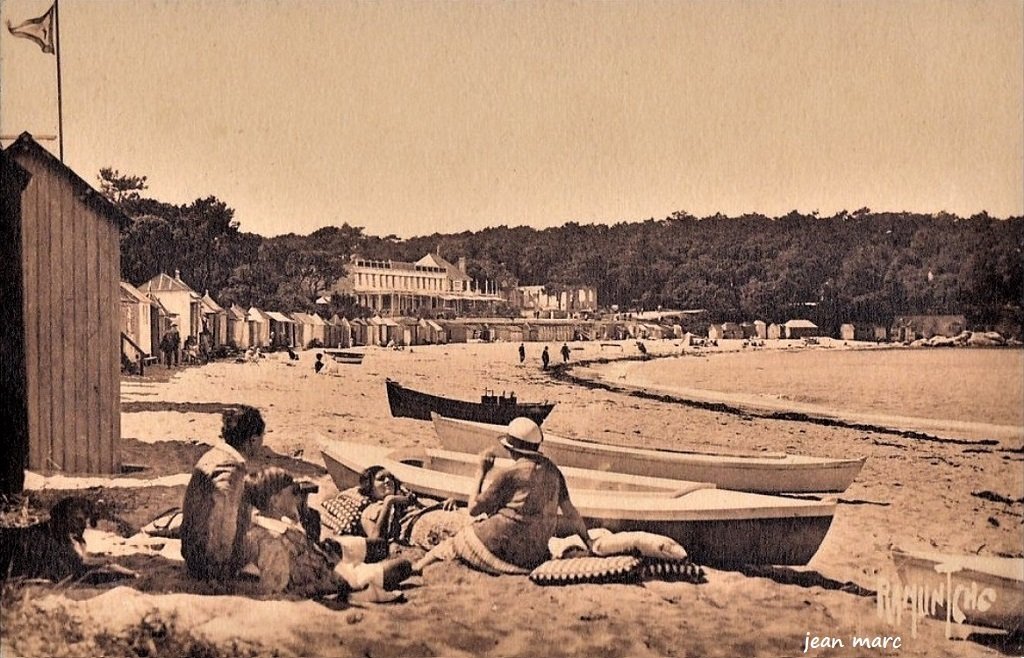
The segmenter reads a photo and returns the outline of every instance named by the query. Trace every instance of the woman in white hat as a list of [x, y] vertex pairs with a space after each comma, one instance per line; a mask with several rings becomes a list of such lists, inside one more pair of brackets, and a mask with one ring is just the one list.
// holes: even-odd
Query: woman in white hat
[[489, 449], [481, 452], [475, 487], [469, 501], [469, 515], [487, 514], [486, 518], [465, 528], [452, 538], [450, 547], [441, 546], [432, 551], [413, 568], [420, 570], [431, 562], [451, 552], [475, 569], [494, 574], [525, 574], [549, 558], [548, 542], [560, 528], [579, 535], [589, 549], [590, 541], [585, 524], [570, 499], [564, 478], [556, 465], [540, 453], [543, 435], [539, 425], [527, 418], [516, 418], [509, 424], [506, 436], [500, 440], [515, 461], [511, 467], [497, 471], [485, 489], [484, 480], [493, 467], [495, 456]]

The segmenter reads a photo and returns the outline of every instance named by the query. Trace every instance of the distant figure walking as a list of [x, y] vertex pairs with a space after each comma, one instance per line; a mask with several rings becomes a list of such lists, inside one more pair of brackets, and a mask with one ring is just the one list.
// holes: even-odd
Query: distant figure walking
[[568, 363], [570, 356], [570, 349], [567, 345], [567, 343], [563, 343], [561, 350], [561, 354], [563, 359], [563, 363]]
[[319, 374], [325, 366], [322, 360], [322, 353], [316, 353], [316, 361], [314, 365], [314, 370], [316, 374]]
[[519, 358], [520, 364], [524, 363], [526, 356], [525, 346], [522, 342], [518, 349]]
[[548, 348], [549, 347], [545, 346], [541, 355], [542, 363], [543, 370], [548, 370], [550, 358]]
[[639, 341], [636, 341], [636, 345], [641, 354], [646, 355], [647, 351], [646, 347], [643, 342]]

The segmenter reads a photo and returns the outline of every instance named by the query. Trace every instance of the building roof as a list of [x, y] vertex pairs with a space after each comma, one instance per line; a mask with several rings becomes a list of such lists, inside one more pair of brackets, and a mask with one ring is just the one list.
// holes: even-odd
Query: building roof
[[30, 133], [23, 131], [16, 141], [9, 145], [5, 152], [16, 161], [21, 156], [27, 156], [39, 161], [61, 175], [69, 181], [77, 198], [120, 228], [124, 228], [130, 224], [131, 220], [115, 206], [77, 174], [35, 141]]
[[294, 324], [296, 322], [290, 318], [286, 315], [282, 313], [273, 311], [268, 311], [264, 313], [272, 320], [279, 322], [286, 323], [290, 323]]
[[819, 328], [814, 323], [808, 320], [802, 319], [794, 319], [786, 322], [783, 326], [790, 328], [810, 328], [814, 329]]
[[193, 290], [179, 278], [171, 276], [162, 272], [140, 286], [140, 289], [149, 292], [187, 292], [194, 295]]
[[232, 319], [241, 321], [246, 319], [246, 311], [240, 307], [236, 304], [232, 304], [230, 308], [227, 311], [229, 315]]
[[445, 269], [449, 277], [453, 280], [469, 281], [470, 277], [454, 265], [436, 253], [429, 253], [415, 263], [418, 265], [425, 265]]
[[307, 315], [311, 323], [311, 324], [319, 326], [327, 326], [328, 322], [319, 316], [317, 313]]

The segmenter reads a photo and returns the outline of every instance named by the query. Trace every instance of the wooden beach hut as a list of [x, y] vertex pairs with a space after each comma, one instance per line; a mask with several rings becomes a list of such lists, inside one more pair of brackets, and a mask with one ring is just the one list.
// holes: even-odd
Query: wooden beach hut
[[464, 343], [468, 341], [471, 333], [465, 324], [452, 321], [441, 321], [439, 324], [443, 327], [448, 337], [448, 342], [453, 343]]
[[369, 325], [367, 320], [362, 318], [354, 318], [350, 323], [352, 341], [351, 346], [364, 346], [369, 345]]
[[330, 344], [332, 347], [343, 348], [347, 348], [353, 345], [353, 335], [351, 323], [348, 319], [335, 314], [331, 319], [333, 327]]
[[235, 348], [244, 349], [250, 346], [249, 329], [249, 325], [246, 319], [246, 311], [236, 304], [232, 304], [227, 310], [227, 339], [229, 344], [233, 344]]
[[817, 325], [809, 320], [803, 319], [794, 319], [786, 322], [784, 326], [785, 330], [785, 338], [796, 339], [808, 337], [815, 337], [820, 335], [820, 331]]
[[378, 346], [383, 344], [382, 337], [384, 332], [382, 319], [378, 316], [374, 316], [366, 319], [365, 342], [364, 344], [368, 346]]
[[447, 334], [444, 328], [437, 321], [430, 319], [422, 319], [419, 321], [420, 327], [420, 335], [424, 343], [431, 344], [442, 344], [447, 342]]
[[296, 323], [288, 316], [278, 311], [267, 311], [266, 314], [269, 319], [270, 327], [271, 345], [274, 347], [294, 347], [296, 344]]
[[201, 309], [203, 320], [203, 325], [202, 330], [208, 334], [211, 341], [211, 346], [214, 347], [225, 345], [228, 341], [228, 335], [227, 324], [228, 314], [210, 295], [207, 289], [201, 299]]
[[306, 314], [302, 312], [291, 312], [288, 317], [294, 322], [294, 343], [297, 348], [305, 348], [312, 341], [312, 323], [310, 317]]
[[785, 337], [785, 330], [784, 326], [776, 323], [771, 323], [766, 330], [766, 335], [767, 339], [777, 340]]
[[406, 317], [400, 317], [395, 320], [398, 324], [401, 337], [401, 341], [399, 344], [408, 346], [422, 344], [419, 335], [419, 322], [416, 318]]
[[3, 469], [0, 490], [20, 491], [25, 468], [40, 472], [113, 473], [120, 471], [120, 407], [119, 370], [120, 230], [129, 220], [79, 176], [24, 133], [0, 156], [0, 196], [3, 200], [2, 238], [0, 242], [2, 275], [0, 309], [5, 334], [0, 346], [3, 434]]
[[202, 327], [201, 296], [181, 280], [180, 271], [176, 271], [174, 277], [162, 272], [140, 286], [140, 290], [157, 298], [170, 314], [173, 322], [177, 323], [182, 345], [190, 336], [198, 337]]
[[156, 305], [152, 299], [127, 282], [121, 281], [120, 288], [121, 331], [144, 357], [158, 356], [160, 331], [159, 316]]
[[381, 345], [402, 345], [402, 336], [401, 325], [394, 319], [390, 317], [381, 317]]
[[742, 328], [739, 324], [731, 322], [727, 322], [719, 324], [711, 324], [708, 328], [708, 338], [713, 340], [728, 339], [740, 339], [744, 338], [744, 332]]
[[249, 326], [250, 346], [259, 347], [267, 347], [270, 343], [270, 318], [266, 313], [253, 305], [247, 312], [246, 317]]
[[310, 321], [310, 342], [318, 342], [320, 346], [328, 345], [327, 338], [327, 333], [328, 323], [317, 313], [313, 313], [308, 316]]

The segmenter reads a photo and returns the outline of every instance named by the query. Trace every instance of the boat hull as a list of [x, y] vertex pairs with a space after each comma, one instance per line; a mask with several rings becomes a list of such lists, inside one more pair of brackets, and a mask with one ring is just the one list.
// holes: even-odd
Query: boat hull
[[[653, 477], [712, 482], [720, 488], [758, 493], [824, 493], [845, 491], [863, 467], [865, 459], [830, 459], [788, 455], [724, 454], [645, 449], [611, 445], [562, 437], [546, 431], [542, 452], [557, 464], [595, 470], [647, 475]], [[503, 435], [503, 428], [479, 423], [469, 423], [435, 414], [432, 421], [443, 448], [459, 452], [476, 453], [486, 448], [500, 447], [497, 441]]]
[[451, 399], [420, 392], [402, 386], [388, 379], [386, 383], [389, 403], [393, 416], [426, 420], [430, 420], [432, 412], [450, 418], [500, 425], [506, 425], [516, 417], [528, 417], [540, 426], [552, 410], [555, 403], [480, 403]]
[[954, 592], [962, 588], [954, 609], [961, 611], [965, 617], [963, 623], [1002, 629], [1012, 633], [1024, 632], [1024, 559], [977, 556], [963, 556], [892, 549], [892, 556], [903, 587], [919, 587], [928, 593], [943, 592], [933, 614], [930, 605], [925, 608], [935, 619], [946, 620], [951, 611], [947, 610], [948, 589], [951, 583]]
[[363, 353], [346, 351], [334, 349], [324, 349], [323, 352], [329, 356], [333, 361], [340, 364], [357, 365], [361, 364], [365, 355]]
[[[706, 483], [694, 483], [596, 472], [583, 469], [563, 468], [573, 501], [587, 525], [617, 531], [641, 530], [671, 537], [680, 543], [697, 563], [719, 566], [750, 564], [803, 565], [810, 561], [828, 532], [835, 510], [834, 503], [800, 500], [717, 489]], [[416, 449], [397, 451], [378, 447], [339, 443], [323, 449], [325, 466], [339, 488], [357, 486], [359, 473], [370, 465], [380, 464], [396, 475], [409, 489], [423, 495], [467, 501], [475, 484], [470, 474], [477, 464], [473, 456], [441, 450]], [[434, 459], [444, 463], [439, 471], [430, 468]], [[628, 481], [635, 480], [638, 490], [628, 490]], [[572, 534], [569, 528], [560, 529], [566, 534]], [[500, 459], [499, 466], [511, 463]], [[607, 487], [601, 485], [609, 477]]]

